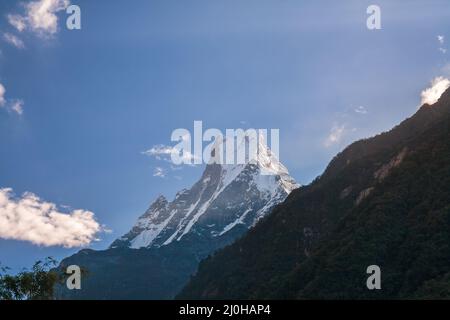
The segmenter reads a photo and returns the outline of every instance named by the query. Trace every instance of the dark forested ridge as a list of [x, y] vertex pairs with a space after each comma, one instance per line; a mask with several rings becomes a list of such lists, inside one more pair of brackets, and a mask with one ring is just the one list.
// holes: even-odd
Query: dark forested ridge
[[[309, 185], [296, 190], [266, 218], [235, 243], [219, 251], [202, 262], [197, 273], [177, 297], [187, 299], [250, 299], [263, 298], [288, 299], [401, 298], [450, 298], [450, 90], [446, 91], [435, 105], [423, 105], [416, 114], [388, 132], [352, 144], [333, 159], [323, 174]], [[367, 275], [366, 268], [370, 265], [377, 265], [381, 267], [382, 290], [368, 290], [366, 286]]]

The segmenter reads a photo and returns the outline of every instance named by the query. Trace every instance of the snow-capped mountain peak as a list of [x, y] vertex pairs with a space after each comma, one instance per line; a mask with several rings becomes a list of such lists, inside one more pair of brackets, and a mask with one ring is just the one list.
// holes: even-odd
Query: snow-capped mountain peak
[[[287, 170], [272, 153], [261, 137], [258, 142], [258, 149], [256, 157], [249, 157], [250, 161], [243, 164], [236, 164], [232, 165], [211, 163], [207, 165], [199, 181], [190, 188], [178, 192], [174, 200], [170, 202], [163, 196], [158, 197], [146, 212], [138, 220], [132, 230], [112, 244], [110, 248], [121, 247], [129, 247], [135, 249], [146, 247], [158, 247], [165, 246], [182, 241], [214, 241], [224, 243], [231, 241], [251, 227], [277, 204], [283, 201], [291, 191], [298, 186]], [[237, 141], [241, 146], [249, 141]]]

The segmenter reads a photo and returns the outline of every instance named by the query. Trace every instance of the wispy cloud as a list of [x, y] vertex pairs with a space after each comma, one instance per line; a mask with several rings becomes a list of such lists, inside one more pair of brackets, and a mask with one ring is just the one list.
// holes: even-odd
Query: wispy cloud
[[186, 150], [182, 150], [178, 149], [175, 147], [159, 144], [154, 146], [150, 149], [143, 152], [142, 153], [148, 156], [153, 157], [158, 160], [162, 160], [166, 161], [171, 162], [171, 155], [174, 154], [181, 154], [182, 160], [183, 158], [183, 163], [193, 163], [193, 160], [196, 159], [194, 155], [190, 152]]
[[4, 86], [0, 83], [0, 107], [5, 105], [6, 101], [5, 96], [6, 90]]
[[445, 36], [441, 35], [438, 35], [437, 38], [438, 42], [440, 46], [439, 46], [438, 50], [444, 54], [447, 52], [447, 49], [443, 47], [445, 42]]
[[434, 79], [433, 79], [430, 87], [426, 89], [421, 92], [421, 105], [425, 104], [432, 105], [438, 101], [438, 100], [441, 96], [450, 86], [450, 80], [444, 77], [438, 77]]
[[143, 152], [143, 154], [157, 158], [159, 160], [165, 159], [169, 157], [173, 153], [177, 150], [173, 147], [160, 144], [161, 145], [156, 145], [154, 146], [150, 149]]
[[10, 106], [11, 110], [19, 115], [22, 115], [23, 113], [23, 108], [24, 104], [23, 100], [17, 99], [19, 100], [14, 100], [12, 101]]
[[165, 163], [170, 163], [170, 165], [158, 166], [154, 168], [153, 173], [154, 177], [162, 178], [166, 178], [171, 177], [180, 180], [182, 176], [178, 175], [173, 175], [177, 171], [182, 170], [184, 167], [181, 165], [175, 165], [172, 161], [172, 155], [177, 155], [182, 161], [182, 163], [187, 165], [190, 167], [197, 167], [194, 163], [196, 156], [187, 150], [182, 150], [176, 146], [173, 147], [168, 145], [158, 144], [147, 150], [142, 152], [142, 154], [155, 159], [159, 161], [163, 161]]
[[8, 14], [7, 17], [9, 24], [13, 26], [17, 31], [22, 32], [26, 27], [26, 19], [23, 17], [19, 15]]
[[368, 112], [364, 106], [360, 106], [356, 108], [353, 110], [357, 113], [362, 114], [367, 114]]
[[11, 189], [0, 189], [0, 238], [27, 241], [37, 245], [48, 246], [63, 246], [68, 248], [86, 246], [96, 239], [96, 234], [100, 232], [102, 228], [96, 220], [92, 212], [84, 210], [76, 210], [66, 213], [60, 211], [55, 204], [44, 201], [32, 193], [26, 193], [19, 197], [14, 197]]
[[5, 33], [4, 32], [3, 37], [5, 40], [7, 42], [17, 48], [21, 49], [25, 48], [24, 42], [21, 39], [14, 35], [9, 33]]
[[0, 83], [0, 108], [6, 109], [9, 112], [13, 112], [19, 115], [22, 115], [24, 111], [23, 106], [24, 108], [24, 101], [20, 99], [6, 99], [6, 89], [4, 85]]
[[165, 178], [166, 176], [166, 170], [160, 167], [156, 167], [154, 170], [153, 176], [156, 177]]
[[346, 126], [344, 125], [340, 125], [336, 124], [331, 128], [330, 132], [325, 141], [324, 144], [325, 147], [330, 147], [341, 142], [342, 139], [345, 132]]

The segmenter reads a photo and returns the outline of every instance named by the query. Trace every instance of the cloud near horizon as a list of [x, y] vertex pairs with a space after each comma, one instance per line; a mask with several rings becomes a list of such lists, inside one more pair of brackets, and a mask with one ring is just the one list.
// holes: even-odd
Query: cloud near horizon
[[81, 247], [89, 245], [92, 241], [97, 240], [95, 235], [103, 230], [100, 224], [95, 220], [94, 213], [84, 210], [74, 210], [68, 213], [61, 212], [55, 204], [41, 200], [38, 196], [28, 192], [19, 197], [14, 197], [10, 188], [4, 188], [0, 190], [0, 238], [11, 240], [27, 241], [37, 245], [48, 247], [51, 246], [62, 246], [66, 248]]
[[438, 101], [441, 96], [450, 86], [450, 80], [446, 78], [441, 76], [442, 77], [437, 77], [432, 80], [431, 83], [431, 87], [430, 87], [426, 89], [421, 92], [421, 105], [428, 104], [428, 105], [432, 105]]

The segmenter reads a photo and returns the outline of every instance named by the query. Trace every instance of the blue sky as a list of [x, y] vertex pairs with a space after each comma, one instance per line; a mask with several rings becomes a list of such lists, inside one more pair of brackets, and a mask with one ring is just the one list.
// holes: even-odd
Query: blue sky
[[[436, 76], [449, 76], [449, 52], [444, 52], [450, 42], [450, 2], [443, 0], [380, 1], [220, 0], [100, 1], [72, 0], [82, 11], [82, 30], [67, 30], [65, 23], [67, 16], [63, 10], [55, 13], [58, 18], [56, 32], [40, 32], [31, 25], [20, 31], [8, 22], [8, 15], [26, 15], [27, 6], [34, 1], [1, 1], [0, 6], [0, 82], [6, 90], [0, 113], [0, 188], [11, 188], [17, 197], [28, 191], [51, 203], [94, 212], [97, 221], [113, 231], [100, 233], [90, 247], [102, 250], [132, 226], [137, 218], [160, 193], [170, 198], [180, 189], [191, 185], [201, 175], [202, 167], [184, 167], [180, 170], [172, 170], [169, 163], [141, 154], [157, 144], [169, 145], [171, 132], [177, 128], [193, 129], [193, 120], [202, 120], [205, 128], [280, 128], [280, 157], [298, 183], [306, 184], [321, 173], [333, 156], [351, 142], [387, 130], [416, 111], [420, 103], [420, 94]], [[46, 247], [26, 241], [0, 239], [0, 262], [16, 269], [30, 266], [34, 260], [50, 255], [60, 259], [80, 249], [57, 246]], [[374, 3], [381, 7], [382, 30], [368, 30], [366, 8]], [[154, 177], [156, 167], [163, 167], [166, 177]], [[12, 109], [19, 101], [23, 110], [22, 114]]]

